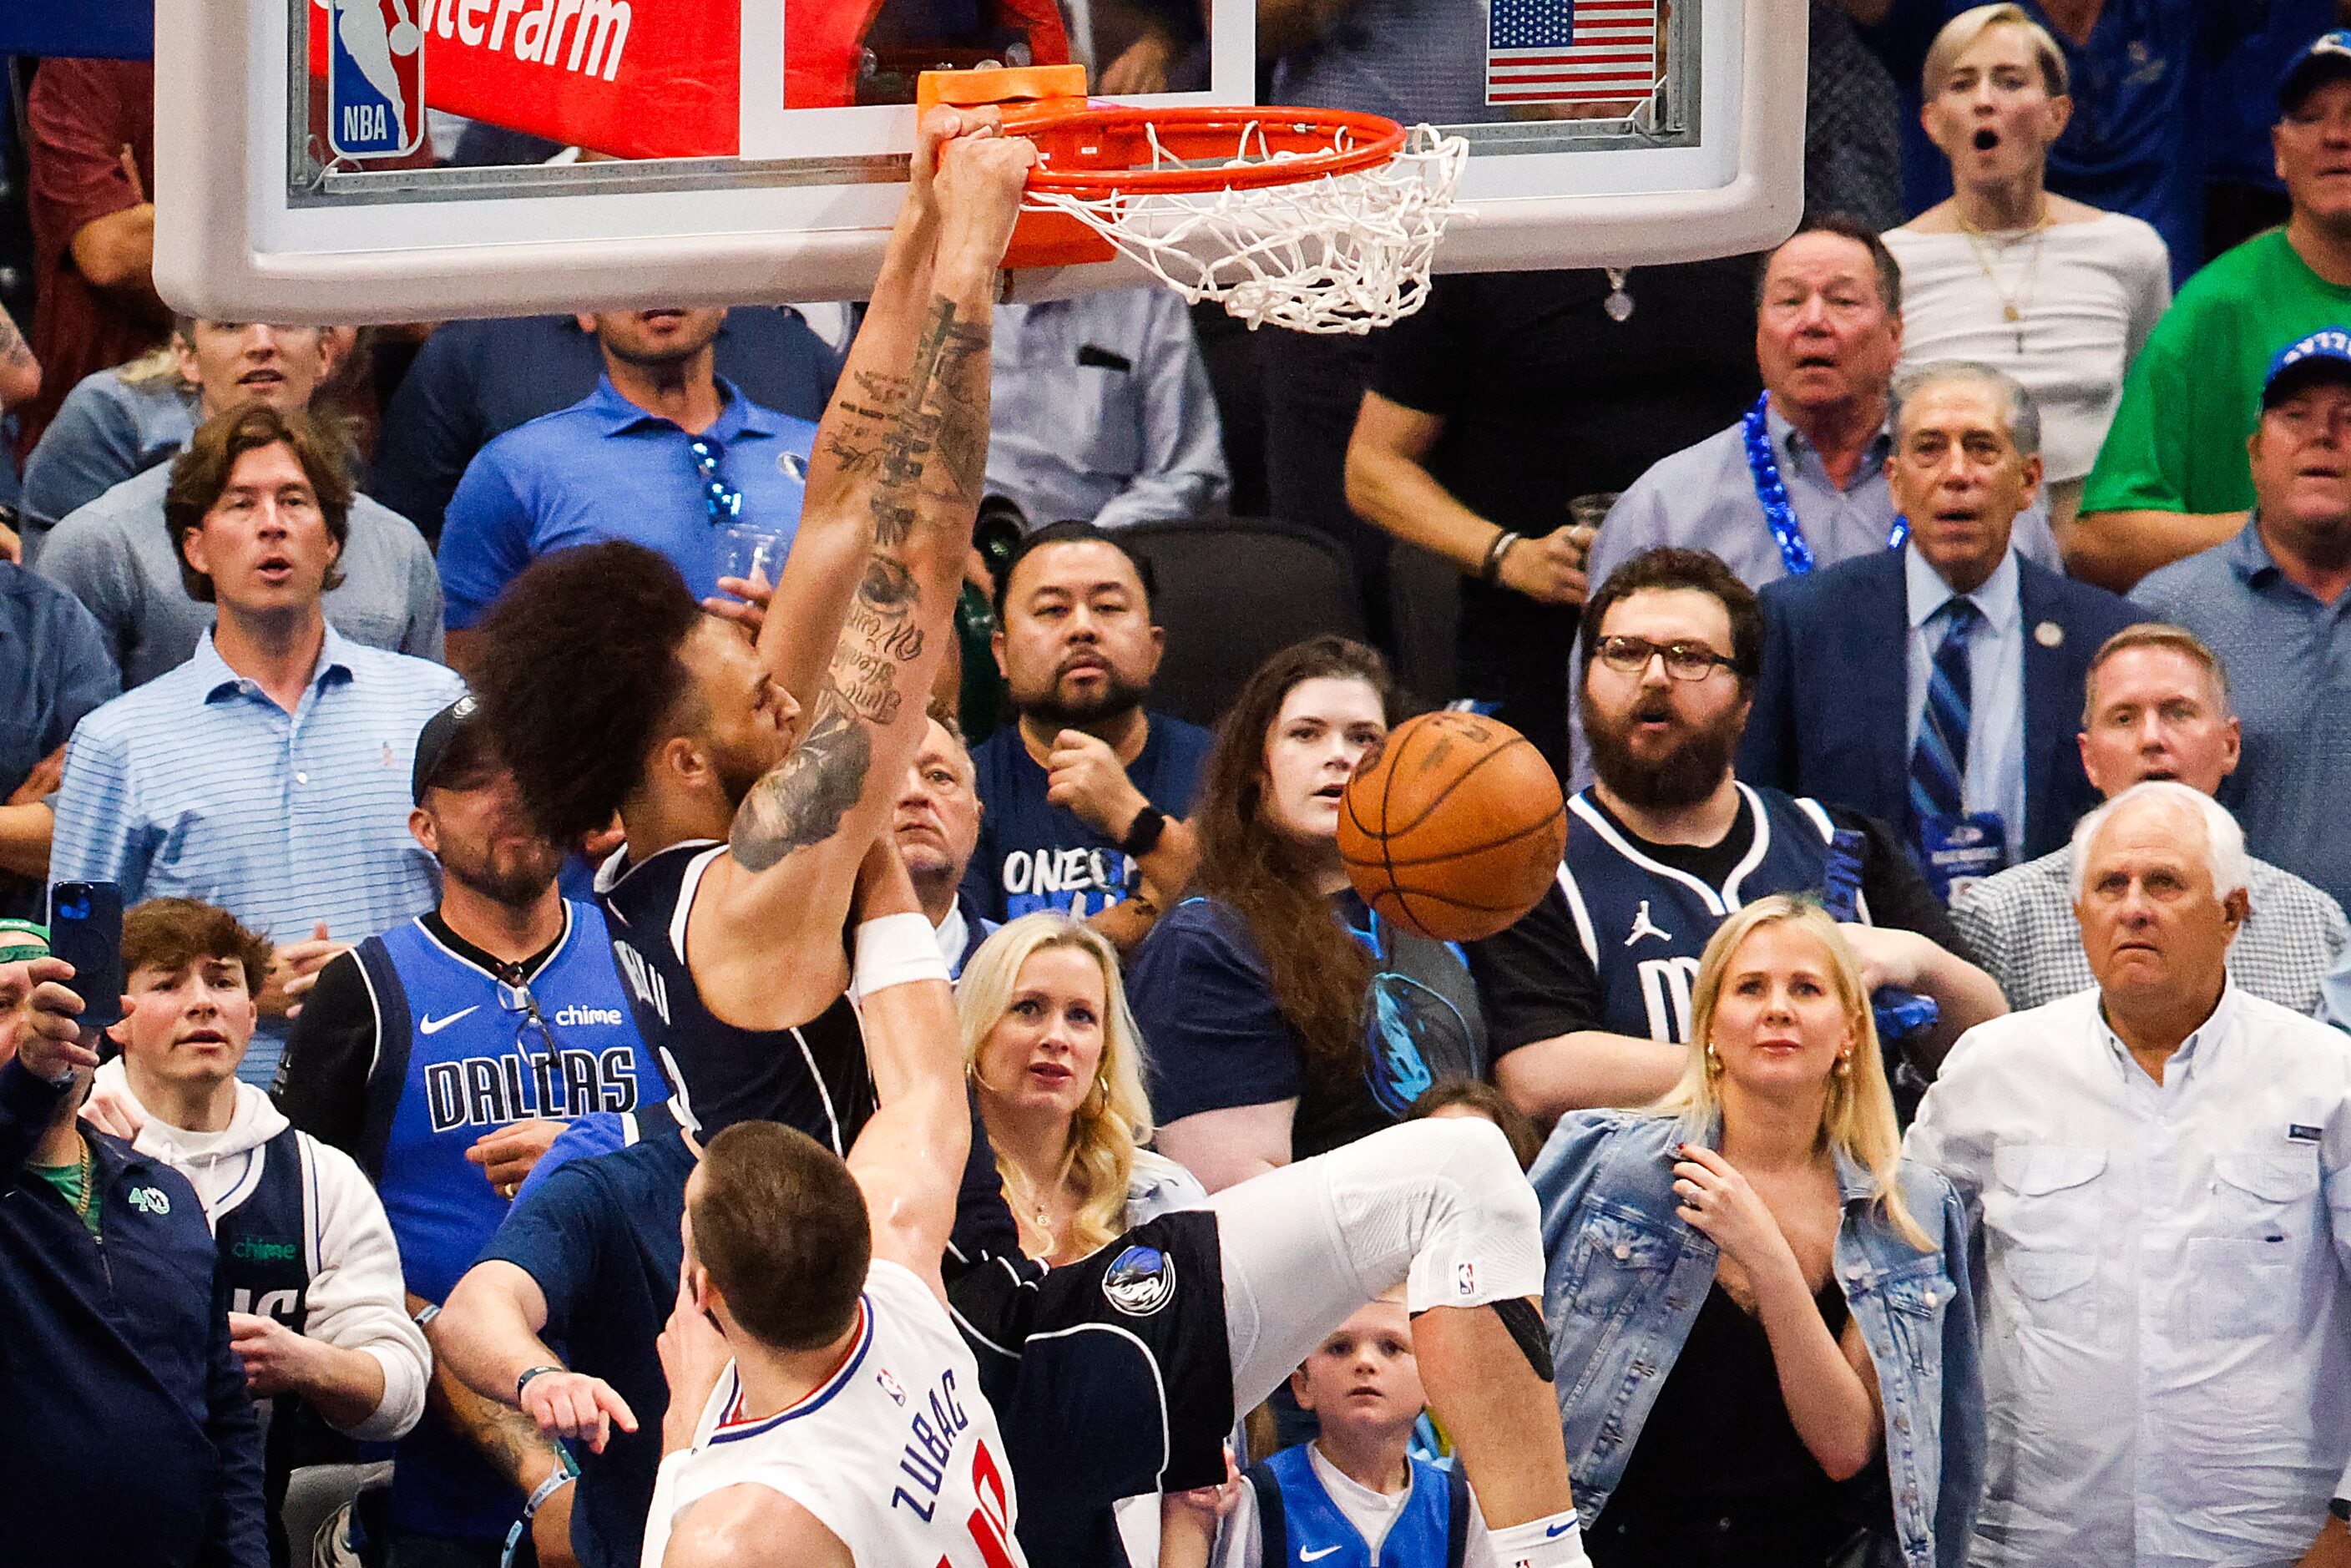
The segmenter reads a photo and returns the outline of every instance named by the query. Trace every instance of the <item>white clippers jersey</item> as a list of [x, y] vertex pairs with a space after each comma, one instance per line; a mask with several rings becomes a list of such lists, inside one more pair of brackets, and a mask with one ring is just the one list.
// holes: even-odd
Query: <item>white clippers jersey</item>
[[695, 1448], [664, 1465], [644, 1537], [643, 1568], [661, 1568], [674, 1519], [684, 1507], [721, 1489], [741, 1484], [767, 1486], [804, 1507], [847, 1545], [860, 1568], [1027, 1568], [1013, 1532], [1018, 1514], [1003, 1441], [979, 1387], [977, 1364], [941, 1303], [917, 1276], [898, 1264], [875, 1259], [860, 1300], [857, 1336], [842, 1365], [789, 1409], [758, 1420], [740, 1420], [737, 1374], [730, 1363], [698, 1422]]

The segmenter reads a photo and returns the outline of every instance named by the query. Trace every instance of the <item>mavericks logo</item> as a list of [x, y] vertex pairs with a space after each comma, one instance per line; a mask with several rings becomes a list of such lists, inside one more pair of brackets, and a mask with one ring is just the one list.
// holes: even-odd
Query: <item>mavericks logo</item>
[[1176, 1287], [1176, 1271], [1173, 1259], [1155, 1248], [1138, 1244], [1129, 1246], [1112, 1262], [1102, 1277], [1102, 1291], [1112, 1306], [1125, 1315], [1143, 1317], [1157, 1312], [1171, 1300]]

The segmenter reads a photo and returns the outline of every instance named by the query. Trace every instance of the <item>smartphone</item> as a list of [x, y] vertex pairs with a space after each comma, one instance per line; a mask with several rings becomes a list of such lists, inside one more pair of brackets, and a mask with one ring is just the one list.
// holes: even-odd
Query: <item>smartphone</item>
[[123, 904], [120, 886], [107, 882], [74, 882], [58, 883], [52, 889], [48, 912], [51, 954], [73, 966], [75, 973], [68, 984], [85, 1004], [80, 1019], [85, 1039], [120, 1021], [121, 998], [126, 984], [121, 957]]

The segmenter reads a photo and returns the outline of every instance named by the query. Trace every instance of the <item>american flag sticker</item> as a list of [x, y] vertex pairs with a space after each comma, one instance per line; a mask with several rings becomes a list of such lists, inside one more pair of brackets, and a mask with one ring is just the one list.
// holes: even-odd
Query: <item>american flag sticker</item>
[[1486, 100], [1490, 104], [1577, 104], [1636, 101], [1648, 98], [1656, 80], [1657, 15], [1661, 0], [1490, 0]]

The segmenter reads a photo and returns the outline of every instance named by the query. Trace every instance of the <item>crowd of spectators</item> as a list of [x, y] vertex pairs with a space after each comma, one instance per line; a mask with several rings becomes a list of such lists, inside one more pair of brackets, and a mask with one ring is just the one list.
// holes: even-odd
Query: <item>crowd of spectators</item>
[[[1369, 337], [1252, 339], [1238, 390], [1173, 293], [1134, 289], [994, 309], [979, 525], [924, 559], [962, 597], [959, 646], [928, 645], [886, 580], [831, 604], [931, 686], [777, 653], [844, 552], [840, 452], [889, 401], [893, 273], [862, 306], [649, 309], [433, 326], [396, 382], [377, 377], [369, 330], [173, 317], [153, 290], [152, 67], [47, 60], [26, 100], [38, 298], [26, 333], [0, 313], [0, 406], [16, 419], [22, 491], [0, 541], [0, 1536], [8, 1562], [220, 1565], [635, 1563], [681, 1422], [674, 1347], [689, 1188], [718, 1129], [778, 1120], [845, 1156], [900, 1078], [852, 1000], [832, 895], [776, 882], [778, 799], [871, 825], [833, 877], [865, 907], [898, 868], [955, 990], [973, 1135], [953, 1249], [1003, 1207], [1016, 1314], [1243, 1185], [1433, 1119], [1500, 1126], [1541, 1207], [1543, 1361], [1593, 1563], [2351, 1566], [2351, 27], [2311, 0], [1815, 0], [1806, 218], [1770, 253], [1669, 267], [1439, 277], [1422, 311]], [[1426, 1315], [1368, 1299], [1281, 1381], [1235, 1345], [1226, 1479], [1109, 1441], [1118, 1400], [1040, 1358], [1001, 1408], [1021, 1477], [1086, 1502], [1020, 1514], [1029, 1562], [1113, 1568], [1484, 1563], [1502, 1545], [1414, 1354]], [[1536, 743], [1563, 785], [1566, 849], [1542, 900], [1492, 937], [1442, 943], [1381, 916], [1356, 892], [1338, 847], [1346, 781], [1408, 715], [1447, 703], [1501, 717]], [[1265, 7], [1275, 95], [1420, 120], [1484, 116], [1433, 37], [1485, 21], [1467, 0]], [[1202, 712], [1169, 700], [1218, 607], [1163, 588], [1171, 523], [1193, 551], [1270, 532], [1308, 538], [1350, 618], [1273, 626], [1267, 658]], [[51, 890], [110, 883], [124, 904], [119, 998], [49, 954]], [[1139, 89], [1186, 68], [1181, 18], [1118, 62]], [[821, 769], [921, 717], [878, 787]], [[948, 1283], [968, 1339], [999, 1322]]]

